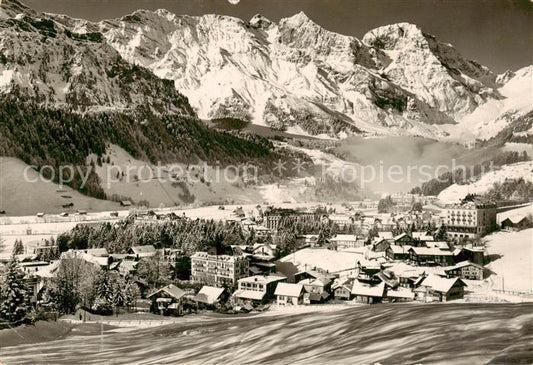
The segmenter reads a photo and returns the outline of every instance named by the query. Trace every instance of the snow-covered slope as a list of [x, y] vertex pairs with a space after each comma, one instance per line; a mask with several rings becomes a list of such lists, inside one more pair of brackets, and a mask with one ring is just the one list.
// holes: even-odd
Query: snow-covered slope
[[1, 12], [0, 17], [0, 93], [13, 93], [46, 105], [80, 111], [109, 109], [118, 110], [132, 110], [146, 105], [156, 112], [194, 114], [186, 98], [177, 91], [171, 81], [159, 79], [147, 70], [124, 61], [115, 49], [106, 43], [101, 33], [96, 32], [84, 33], [77, 33], [61, 24], [31, 10], [14, 0], [4, 0], [0, 5]]
[[[459, 120], [459, 124], [447, 130], [458, 139], [471, 140], [476, 138], [481, 139], [489, 139], [495, 136], [502, 130], [513, 122], [523, 117], [533, 110], [533, 66], [527, 66], [515, 72], [507, 72], [498, 76], [497, 83], [502, 86], [498, 89], [503, 98], [499, 99], [492, 99], [477, 108], [471, 113], [466, 115]], [[533, 135], [532, 129], [526, 132]]]
[[494, 183], [502, 183], [507, 179], [516, 179], [523, 178], [533, 182], [533, 162], [529, 161], [502, 166], [503, 167], [489, 171], [481, 176], [478, 180], [469, 184], [460, 185], [454, 184], [442, 191], [438, 196], [439, 200], [446, 203], [454, 203], [459, 201], [464, 198], [468, 194], [481, 194], [486, 193], [489, 189], [493, 187]]

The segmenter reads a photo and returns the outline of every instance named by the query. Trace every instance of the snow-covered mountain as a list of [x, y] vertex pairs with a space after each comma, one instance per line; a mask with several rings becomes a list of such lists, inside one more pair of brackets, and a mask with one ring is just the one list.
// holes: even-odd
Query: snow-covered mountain
[[117, 51], [107, 44], [101, 33], [78, 33], [47, 17], [27, 8], [16, 0], [4, 0], [0, 6], [0, 93], [16, 93], [48, 106], [63, 107], [76, 111], [117, 110], [133, 110], [139, 107], [149, 106], [154, 112], [175, 113], [189, 115], [194, 114], [186, 98], [175, 89], [171, 81], [160, 79], [147, 70], [124, 61]]
[[[48, 100], [68, 103], [65, 92], [87, 80], [85, 90], [102, 90], [105, 97], [90, 93], [96, 103], [102, 101], [103, 105], [124, 104], [120, 92], [93, 75], [96, 70], [104, 70], [119, 55], [130, 64], [143, 66], [161, 79], [172, 80], [176, 89], [186, 95], [199, 117], [206, 119], [233, 117], [299, 134], [338, 136], [363, 132], [371, 134], [405, 134], [420, 135], [441, 139], [458, 139], [489, 138], [532, 109], [527, 89], [531, 90], [531, 68], [499, 76], [477, 62], [466, 59], [450, 45], [440, 42], [413, 24], [402, 23], [385, 26], [369, 31], [361, 40], [326, 30], [301, 13], [275, 23], [258, 14], [248, 21], [221, 15], [179, 16], [164, 10], [150, 11], [140, 10], [121, 18], [94, 23], [61, 15], [37, 14], [14, 0], [5, 0], [1, 7], [0, 49], [4, 62], [0, 62], [0, 91], [8, 90], [10, 84], [25, 85], [28, 90], [41, 87], [35, 74], [46, 77]], [[59, 30], [57, 37], [30, 35], [20, 40], [14, 35], [25, 34], [19, 22], [32, 24], [38, 18], [52, 20], [52, 26]], [[65, 67], [79, 82], [65, 80], [61, 67]], [[40, 71], [42, 63], [55, 65], [56, 69]], [[133, 90], [130, 98], [149, 96], [150, 92], [137, 93]], [[98, 42], [85, 41], [80, 48], [80, 37], [97, 38]], [[52, 61], [35, 56], [44, 51]], [[525, 87], [516, 93], [517, 84]]]

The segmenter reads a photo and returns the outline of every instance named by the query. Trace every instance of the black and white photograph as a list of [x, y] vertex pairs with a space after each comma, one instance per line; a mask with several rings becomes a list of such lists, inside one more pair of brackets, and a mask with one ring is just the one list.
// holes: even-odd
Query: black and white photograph
[[533, 364], [533, 0], [0, 0], [0, 364], [179, 364], [262, 365]]

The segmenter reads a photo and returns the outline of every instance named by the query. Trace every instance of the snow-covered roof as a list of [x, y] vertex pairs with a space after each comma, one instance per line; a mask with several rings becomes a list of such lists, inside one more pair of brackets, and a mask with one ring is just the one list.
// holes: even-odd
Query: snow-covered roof
[[413, 250], [417, 255], [430, 256], [451, 256], [453, 255], [451, 251], [447, 250], [443, 250], [438, 248], [418, 247], [413, 247], [409, 250]]
[[92, 255], [96, 257], [104, 257], [109, 256], [108, 252], [106, 248], [95, 248], [91, 249], [87, 249], [86, 252], [86, 253]]
[[405, 233], [402, 233], [398, 235], [392, 238], [394, 239], [392, 240], [396, 241], [405, 237], [411, 237]]
[[196, 296], [194, 298], [196, 301], [208, 304], [214, 304], [219, 298], [223, 293], [225, 289], [224, 288], [220, 288], [209, 286], [203, 286]]
[[303, 285], [299, 284], [283, 283], [278, 283], [274, 294], [277, 296], [279, 295], [284, 296], [295, 297], [299, 297], [301, 294], [303, 289]]
[[185, 291], [184, 291], [178, 287], [172, 284], [170, 284], [156, 291], [148, 296], [149, 298], [161, 292], [164, 292], [176, 299], [179, 299], [185, 295]]
[[354, 295], [358, 295], [376, 297], [383, 297], [384, 292], [385, 288], [385, 283], [383, 282], [377, 285], [373, 286], [362, 282], [356, 279], [353, 284], [351, 293]]
[[461, 268], [469, 266], [474, 266], [481, 269], [484, 269], [483, 266], [479, 265], [480, 264], [473, 263], [467, 260], [458, 263], [453, 266], [446, 268], [447, 271], [450, 270]]
[[131, 249], [135, 254], [148, 254], [146, 253], [155, 254], [156, 252], [156, 250], [154, 246], [152, 245], [144, 245], [142, 246], [132, 246]]
[[238, 282], [241, 283], [258, 283], [267, 284], [278, 281], [286, 279], [288, 279], [284, 276], [280, 275], [271, 275], [267, 276], [261, 275], [256, 275], [248, 277], [239, 279]]
[[262, 300], [266, 293], [263, 291], [243, 290], [238, 290], [232, 295], [235, 297], [245, 299], [258, 300]]
[[426, 246], [430, 248], [438, 248], [442, 250], [448, 250], [449, 248], [449, 246], [447, 242], [443, 241], [429, 241], [431, 242], [426, 242]]
[[320, 248], [306, 248], [290, 254], [284, 257], [279, 261], [284, 262], [292, 262], [301, 270], [306, 270], [314, 268], [319, 268], [326, 272], [333, 273], [355, 268], [356, 260], [362, 259], [363, 255], [359, 253], [346, 252], [342, 252]]
[[421, 283], [421, 285], [429, 287], [434, 290], [442, 293], [446, 293], [459, 281], [461, 285], [467, 286], [461, 279], [457, 278], [447, 278], [436, 275], [428, 275]]

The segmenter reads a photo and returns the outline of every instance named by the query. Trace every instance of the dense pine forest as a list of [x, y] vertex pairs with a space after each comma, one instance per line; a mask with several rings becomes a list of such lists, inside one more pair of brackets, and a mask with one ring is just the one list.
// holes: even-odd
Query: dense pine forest
[[[28, 164], [40, 167], [47, 165], [58, 167], [62, 165], [72, 165], [81, 166], [85, 169], [93, 169], [90, 165], [86, 167], [86, 159], [89, 154], [103, 155], [109, 143], [116, 144], [123, 148], [135, 158], [155, 163], [159, 161], [163, 164], [176, 162], [195, 163], [201, 161], [225, 165], [232, 164], [253, 163], [261, 169], [264, 174], [269, 173], [274, 162], [280, 159], [287, 159], [289, 156], [275, 152], [272, 143], [266, 139], [253, 135], [235, 135], [228, 132], [223, 132], [203, 126], [193, 117], [181, 115], [157, 115], [146, 109], [130, 113], [104, 112], [82, 114], [60, 109], [44, 108], [19, 96], [12, 95], [0, 98], [0, 155], [18, 157]], [[105, 194], [98, 184], [98, 177], [92, 171], [88, 186], [81, 187], [81, 176], [76, 176], [71, 186], [88, 195], [105, 199]]]

